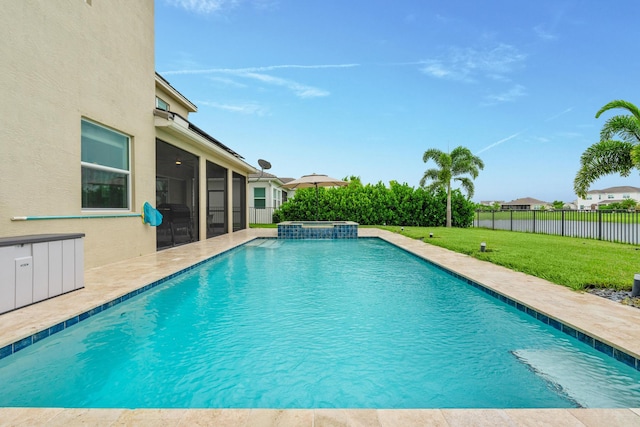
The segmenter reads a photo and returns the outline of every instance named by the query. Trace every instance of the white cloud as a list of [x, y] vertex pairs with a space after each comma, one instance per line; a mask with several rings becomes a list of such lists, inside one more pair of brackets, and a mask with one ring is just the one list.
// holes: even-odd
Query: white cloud
[[229, 78], [216, 76], [209, 76], [208, 79], [215, 82], [225, 84], [223, 85], [240, 88], [244, 88], [248, 86], [247, 85], [242, 83], [240, 83], [235, 80]]
[[237, 76], [253, 79], [272, 85], [285, 87], [295, 93], [298, 97], [305, 98], [321, 97], [328, 96], [330, 93], [324, 90], [310, 86], [304, 85], [291, 80], [281, 78], [259, 73], [244, 73]]
[[511, 102], [518, 98], [526, 95], [525, 87], [521, 85], [516, 85], [511, 88], [505, 92], [500, 93], [496, 94], [488, 95], [487, 98], [490, 102]]
[[[293, 80], [276, 77], [263, 72], [285, 69], [301, 69], [306, 70], [351, 68], [360, 66], [357, 64], [328, 64], [306, 65], [286, 64], [284, 65], [273, 65], [257, 67], [235, 68], [186, 69], [161, 72], [160, 75], [174, 75], [221, 74], [231, 75], [239, 78], [243, 78], [255, 80], [271, 85], [285, 87], [301, 98], [312, 98], [329, 96], [330, 92], [322, 89], [300, 83]], [[211, 79], [223, 79], [217, 81], [223, 81], [225, 77], [212, 76]], [[227, 79], [228, 84], [232, 82], [239, 84], [233, 80]]]
[[319, 69], [342, 68], [350, 68], [357, 67], [361, 64], [328, 64], [306, 65], [287, 64], [283, 65], [273, 65], [256, 67], [236, 68], [221, 68], [199, 69], [194, 69], [172, 70], [162, 72], [159, 74], [166, 75], [193, 74], [213, 74], [217, 73], [240, 74], [255, 72], [271, 71], [281, 69]]
[[197, 101], [197, 105], [202, 105], [226, 111], [230, 112], [251, 115], [265, 116], [269, 111], [264, 107], [257, 103], [250, 102], [248, 103], [235, 104], [221, 103], [206, 101]]
[[480, 154], [501, 144], [519, 136], [525, 132], [527, 130], [523, 130], [500, 140], [491, 144], [475, 153], [477, 154], [476, 155]]
[[515, 47], [505, 44], [500, 44], [492, 48], [482, 49], [452, 47], [444, 57], [424, 61], [423, 72], [437, 78], [444, 78], [459, 81], [473, 82], [483, 78], [501, 79], [506, 75], [511, 73], [524, 62], [526, 55], [518, 51]]
[[554, 120], [559, 117], [572, 111], [574, 107], [570, 107], [557, 114], [546, 119], [545, 121], [550, 121]]
[[237, 4], [238, 0], [164, 0], [169, 4], [173, 6], [182, 8], [190, 12], [201, 14], [209, 14], [220, 11], [224, 8], [231, 7]]
[[545, 41], [551, 41], [557, 39], [557, 36], [548, 30], [542, 25], [538, 25], [533, 28], [533, 29], [535, 33], [538, 37], [539, 38]]

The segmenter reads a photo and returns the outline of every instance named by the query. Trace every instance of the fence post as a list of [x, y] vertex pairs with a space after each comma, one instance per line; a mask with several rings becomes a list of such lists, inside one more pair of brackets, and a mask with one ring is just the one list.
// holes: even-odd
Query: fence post
[[510, 210], [510, 231], [513, 231], [513, 210]]
[[561, 213], [561, 236], [564, 236], [565, 222], [565, 210], [562, 210]]
[[597, 211], [598, 215], [598, 240], [602, 240], [602, 213], [603, 211], [598, 209]]
[[536, 233], [536, 211], [534, 208], [533, 213], [533, 233]]

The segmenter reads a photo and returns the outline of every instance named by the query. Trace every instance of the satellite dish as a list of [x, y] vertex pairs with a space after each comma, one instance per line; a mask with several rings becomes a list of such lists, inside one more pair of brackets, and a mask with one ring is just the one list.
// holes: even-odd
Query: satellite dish
[[271, 163], [263, 159], [258, 159], [258, 163], [263, 170], [267, 170], [271, 168]]

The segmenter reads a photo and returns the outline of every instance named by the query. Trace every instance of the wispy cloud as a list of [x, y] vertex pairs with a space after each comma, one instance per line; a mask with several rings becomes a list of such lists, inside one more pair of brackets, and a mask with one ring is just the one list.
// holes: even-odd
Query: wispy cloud
[[533, 28], [534, 33], [536, 34], [539, 39], [546, 41], [551, 41], [557, 39], [557, 36], [554, 34], [549, 30], [542, 25], [538, 25]]
[[500, 140], [489, 145], [489, 146], [485, 147], [477, 152], [476, 151], [476, 155], [480, 154], [495, 147], [519, 136], [525, 132], [527, 130], [523, 130]]
[[[162, 75], [187, 75], [210, 74], [212, 79], [217, 78], [224, 79], [224, 77], [214, 75], [230, 75], [241, 78], [258, 81], [270, 85], [284, 87], [291, 91], [297, 96], [301, 98], [310, 98], [325, 97], [331, 93], [323, 89], [308, 85], [289, 79], [273, 76], [265, 72], [289, 69], [299, 69], [308, 70], [349, 68], [358, 67], [360, 64], [326, 64], [306, 65], [286, 64], [284, 65], [273, 65], [256, 67], [234, 68], [183, 69], [181, 70], [173, 70], [161, 72]], [[238, 83], [229, 79], [228, 82], [232, 82]]]
[[328, 64], [306, 65], [287, 64], [281, 65], [274, 65], [254, 67], [236, 68], [219, 68], [197, 69], [172, 70], [161, 72], [162, 75], [200, 74], [213, 74], [218, 73], [239, 74], [270, 71], [284, 69], [319, 69], [342, 68], [351, 68], [360, 66], [360, 64], [352, 63], [348, 64]]
[[233, 79], [225, 77], [214, 76], [210, 76], [208, 79], [211, 81], [218, 83], [222, 83], [223, 85], [228, 86], [240, 88], [244, 88], [248, 86], [247, 85], [242, 83], [240, 83]]
[[508, 102], [512, 102], [518, 98], [526, 95], [525, 87], [521, 85], [516, 85], [506, 91], [501, 93], [493, 94], [489, 95], [486, 97], [490, 104], [496, 103], [501, 102], [499, 103]]
[[164, 0], [170, 5], [181, 8], [193, 13], [202, 14], [209, 14], [217, 12], [223, 9], [235, 6], [240, 1], [236, 0]]
[[221, 103], [206, 101], [197, 101], [198, 104], [222, 110], [229, 112], [237, 113], [249, 115], [254, 115], [263, 116], [268, 114], [268, 109], [257, 103], [253, 103], [253, 102], [237, 104]]
[[310, 86], [301, 84], [291, 80], [281, 78], [259, 73], [245, 73], [240, 76], [247, 78], [257, 80], [267, 84], [285, 87], [295, 93], [299, 98], [311, 98], [328, 96], [330, 93], [324, 90]]
[[234, 8], [243, 4], [249, 4], [258, 10], [266, 10], [275, 8], [278, 4], [278, 0], [163, 0], [168, 4], [175, 7], [181, 8], [191, 13], [202, 15], [210, 15]]
[[545, 122], [548, 122], [556, 119], [572, 111], [574, 107], [570, 107], [557, 114], [546, 119], [545, 118]]
[[481, 49], [452, 47], [444, 57], [427, 60], [423, 62], [422, 72], [433, 77], [468, 82], [473, 82], [485, 78], [499, 79], [512, 72], [524, 62], [526, 55], [520, 52], [513, 46], [506, 44], [499, 44], [493, 48]]

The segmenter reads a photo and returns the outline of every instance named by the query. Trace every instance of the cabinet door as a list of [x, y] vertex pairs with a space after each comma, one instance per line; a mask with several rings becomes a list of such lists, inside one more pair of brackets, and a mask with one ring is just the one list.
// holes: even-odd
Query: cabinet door
[[75, 245], [75, 289], [84, 288], [84, 243], [82, 238], [74, 239]]
[[61, 294], [63, 289], [62, 284], [62, 241], [54, 241], [48, 243], [49, 247], [49, 297], [53, 297]]
[[47, 242], [33, 244], [32, 254], [33, 252], [33, 302], [37, 302], [49, 298], [49, 243]]
[[69, 292], [75, 289], [75, 247], [74, 240], [62, 240], [62, 267], [63, 293]]
[[16, 308], [25, 306], [33, 303], [33, 260], [32, 256], [27, 256], [23, 257], [15, 258], [15, 302]]
[[0, 313], [15, 309], [15, 267], [14, 263], [15, 259], [15, 252], [13, 246], [8, 246], [6, 247], [0, 247]]

